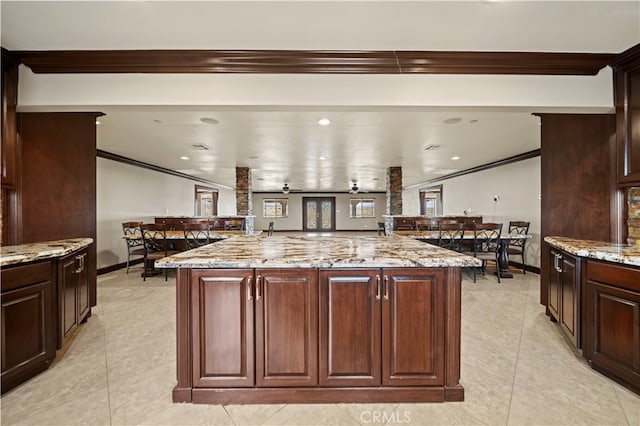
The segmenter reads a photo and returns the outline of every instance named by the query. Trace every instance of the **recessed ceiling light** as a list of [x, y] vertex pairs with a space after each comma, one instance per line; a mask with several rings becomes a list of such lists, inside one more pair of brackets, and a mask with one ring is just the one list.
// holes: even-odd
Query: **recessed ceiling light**
[[478, 122], [478, 120], [476, 119], [472, 119], [474, 120], [471, 120], [468, 122], [473, 124]]
[[96, 119], [95, 123], [96, 125], [100, 125], [101, 123], [102, 122]]
[[442, 122], [445, 124], [450, 124], [448, 125], [460, 123], [463, 120], [459, 117], [454, 117], [446, 119]]
[[202, 117], [204, 118], [200, 118], [200, 121], [205, 124], [214, 125], [219, 124], [219, 121], [213, 118], [207, 117]]
[[259, 157], [255, 155], [250, 155], [252, 156], [248, 156], [248, 159], [258, 159]]
[[154, 119], [153, 122], [156, 123], [162, 123], [162, 120], [156, 119]]
[[264, 181], [264, 178], [260, 177], [258, 177], [257, 180], [260, 181]]
[[438, 144], [429, 144], [425, 146], [424, 145], [423, 150], [427, 151], [428, 150], [436, 150], [440, 148], [440, 145]]
[[321, 160], [325, 160], [328, 158], [324, 156], [321, 156], [317, 159]]
[[332, 122], [327, 118], [322, 118], [318, 120], [318, 124], [323, 125], [321, 126], [326, 126], [330, 124]]
[[459, 156], [453, 156], [452, 155], [451, 160], [455, 160], [454, 161], [461, 159], [460, 158]]
[[189, 160], [189, 157], [185, 156], [181, 156], [180, 159], [183, 160]]
[[376, 177], [371, 180], [377, 181], [380, 179]]

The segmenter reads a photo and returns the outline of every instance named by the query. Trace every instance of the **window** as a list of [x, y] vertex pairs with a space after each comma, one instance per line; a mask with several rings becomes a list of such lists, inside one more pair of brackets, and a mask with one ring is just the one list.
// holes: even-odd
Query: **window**
[[375, 218], [375, 199], [353, 198], [350, 201], [350, 218]]
[[420, 190], [420, 214], [426, 216], [441, 216], [443, 211], [442, 204], [442, 185], [432, 187], [423, 189]]
[[263, 199], [263, 217], [268, 218], [281, 218], [288, 217], [288, 199], [284, 198], [280, 198], [276, 199]]
[[198, 185], [195, 185], [195, 216], [213, 216], [217, 215], [218, 191], [214, 189]]

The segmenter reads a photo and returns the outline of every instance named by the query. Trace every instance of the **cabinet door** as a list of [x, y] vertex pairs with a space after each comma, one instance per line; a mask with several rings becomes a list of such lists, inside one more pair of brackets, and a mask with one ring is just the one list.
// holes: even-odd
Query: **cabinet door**
[[88, 316], [90, 308], [90, 293], [87, 266], [88, 254], [88, 250], [84, 249], [75, 256], [78, 264], [77, 275], [77, 293], [78, 315], [77, 322], [79, 323], [84, 321]]
[[320, 385], [333, 386], [373, 386], [381, 384], [381, 270], [324, 270], [320, 272], [320, 348], [319, 381]]
[[283, 269], [279, 270], [265, 269], [257, 269], [255, 298], [256, 316], [256, 386], [312, 386], [318, 384], [318, 286], [317, 271], [313, 269]]
[[77, 268], [78, 264], [75, 255], [70, 255], [60, 259], [58, 263], [58, 296], [59, 318], [58, 343], [58, 349], [61, 348], [65, 340], [70, 336], [77, 326], [78, 312], [78, 306], [76, 298], [77, 288]]
[[192, 299], [193, 387], [250, 387], [254, 385], [254, 340], [253, 273], [252, 269], [231, 269], [229, 270], [195, 270], [191, 275]]
[[640, 52], [637, 47], [630, 50], [629, 54], [619, 59], [613, 64], [617, 128], [616, 132], [618, 155], [618, 183], [640, 183]]
[[445, 269], [383, 269], [383, 314], [382, 318], [383, 358], [382, 384], [390, 386], [403, 386], [444, 385], [444, 346], [445, 324], [444, 311], [445, 295], [444, 291]]
[[560, 283], [561, 292], [560, 301], [561, 305], [559, 323], [563, 331], [570, 339], [576, 347], [580, 347], [580, 313], [578, 302], [580, 299], [580, 264], [579, 259], [566, 253], [562, 253], [561, 261], [562, 267], [561, 266]]
[[585, 299], [584, 356], [597, 369], [618, 378], [640, 391], [640, 269], [625, 267], [589, 260], [587, 266], [587, 279], [585, 285]]
[[548, 292], [547, 307], [549, 312], [553, 319], [557, 321], [560, 319], [561, 299], [560, 277], [562, 269], [561, 268], [561, 255], [559, 251], [552, 249], [550, 251], [550, 257], [548, 273]]

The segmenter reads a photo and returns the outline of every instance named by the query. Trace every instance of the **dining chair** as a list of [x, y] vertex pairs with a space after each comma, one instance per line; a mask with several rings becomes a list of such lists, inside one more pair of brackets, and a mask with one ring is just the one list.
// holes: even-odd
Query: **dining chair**
[[[523, 274], [526, 274], [525, 252], [526, 248], [526, 243], [527, 239], [523, 238], [524, 239], [510, 239], [507, 248], [507, 252], [509, 256], [513, 255], [517, 255], [521, 257]], [[509, 221], [509, 234], [514, 234], [527, 235], [529, 230], [530, 222], [526, 221]]]
[[272, 236], [274, 231], [274, 223], [272, 220], [269, 224], [267, 234], [268, 236]]
[[201, 222], [199, 223], [184, 224], [183, 227], [185, 247], [186, 250], [197, 248], [210, 243], [210, 226], [208, 222]]
[[[474, 228], [473, 251], [465, 253], [482, 261], [482, 273], [485, 274], [487, 262], [491, 261], [495, 262], [498, 281], [500, 284], [500, 268], [498, 262], [500, 251], [500, 240], [502, 229], [502, 223], [475, 223]], [[474, 283], [476, 282], [476, 268], [472, 267]]]
[[224, 225], [224, 229], [227, 230], [242, 230], [243, 226], [243, 220], [233, 219], [231, 220], [225, 220]]
[[140, 226], [144, 223], [137, 221], [122, 222], [122, 227], [127, 250], [126, 274], [128, 274], [130, 265], [131, 257], [134, 256], [144, 256], [145, 253]]
[[438, 246], [451, 250], [458, 251], [462, 251], [462, 242], [464, 234], [464, 224], [455, 222], [457, 223], [440, 223], [438, 230]]
[[[143, 224], [140, 226], [145, 250], [144, 263], [143, 279], [145, 282], [150, 268], [148, 264], [149, 261], [153, 261], [178, 253], [178, 250], [169, 250], [169, 243], [166, 237], [166, 225], [161, 223], [157, 224], [153, 223]], [[167, 281], [168, 272], [165, 268], [165, 281]]]
[[209, 223], [211, 231], [212, 230], [223, 230], [225, 229], [224, 224], [224, 220], [218, 219], [209, 219]]

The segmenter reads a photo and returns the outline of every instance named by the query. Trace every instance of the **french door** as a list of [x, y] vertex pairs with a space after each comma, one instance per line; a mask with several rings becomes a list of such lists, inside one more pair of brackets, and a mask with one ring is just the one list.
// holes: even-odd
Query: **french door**
[[335, 197], [303, 197], [303, 231], [316, 232], [330, 232], [335, 231]]

